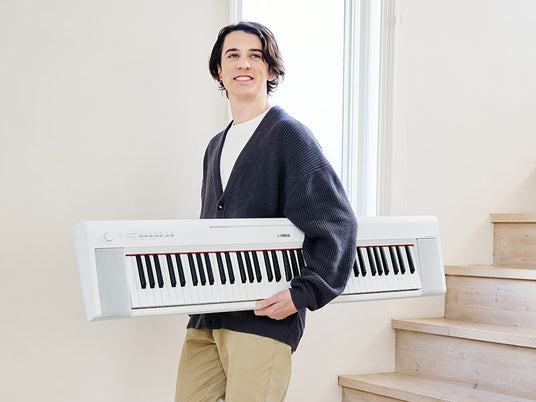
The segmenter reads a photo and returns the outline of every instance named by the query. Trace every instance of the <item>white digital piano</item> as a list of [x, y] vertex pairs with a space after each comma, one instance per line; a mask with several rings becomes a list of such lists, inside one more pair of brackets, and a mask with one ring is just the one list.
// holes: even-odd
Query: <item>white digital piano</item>
[[[285, 218], [262, 219], [235, 219], [84, 221], [73, 227], [74, 241], [86, 312], [88, 320], [108, 318], [165, 314], [190, 314], [254, 309], [256, 301], [288, 288], [291, 281], [305, 264], [301, 250], [304, 234]], [[446, 290], [437, 219], [429, 216], [358, 217], [358, 237], [355, 262], [345, 290], [334, 302], [411, 297], [443, 294]]]

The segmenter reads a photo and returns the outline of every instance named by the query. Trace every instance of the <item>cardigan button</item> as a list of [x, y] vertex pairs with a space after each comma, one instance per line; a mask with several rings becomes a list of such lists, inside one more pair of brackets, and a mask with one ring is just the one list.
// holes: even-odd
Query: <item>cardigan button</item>
[[217, 207], [218, 209], [219, 210], [223, 210], [224, 208], [224, 203], [220, 203], [220, 205], [219, 203]]

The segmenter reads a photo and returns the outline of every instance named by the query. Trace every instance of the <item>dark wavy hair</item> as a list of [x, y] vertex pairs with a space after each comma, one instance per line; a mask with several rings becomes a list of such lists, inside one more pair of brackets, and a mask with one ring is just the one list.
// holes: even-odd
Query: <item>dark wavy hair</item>
[[268, 72], [275, 77], [272, 80], [267, 82], [267, 95], [271, 94], [277, 87], [279, 83], [284, 77], [285, 71], [281, 54], [275, 38], [273, 34], [268, 28], [261, 24], [256, 22], [243, 21], [236, 24], [229, 25], [221, 29], [212, 50], [209, 61], [209, 70], [211, 75], [219, 84], [219, 89], [224, 91], [228, 97], [227, 91], [220, 79], [218, 69], [221, 65], [221, 59], [224, 41], [226, 36], [230, 33], [236, 31], [242, 31], [255, 35], [260, 39], [262, 46], [262, 52], [263, 58], [268, 65]]

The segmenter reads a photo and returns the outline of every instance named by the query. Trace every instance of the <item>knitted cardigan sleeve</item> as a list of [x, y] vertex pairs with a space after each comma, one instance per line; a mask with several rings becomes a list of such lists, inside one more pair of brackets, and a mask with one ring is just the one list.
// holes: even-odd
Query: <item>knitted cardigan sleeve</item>
[[318, 144], [308, 129], [296, 121], [288, 121], [279, 128], [282, 147], [279, 153], [288, 159], [283, 163], [286, 166], [283, 215], [304, 232], [303, 254], [306, 266], [302, 268], [300, 276], [293, 279], [291, 283], [291, 296], [297, 309], [307, 308], [314, 311], [329, 302], [344, 290], [355, 259], [357, 230], [357, 221], [339, 178], [323, 154]]

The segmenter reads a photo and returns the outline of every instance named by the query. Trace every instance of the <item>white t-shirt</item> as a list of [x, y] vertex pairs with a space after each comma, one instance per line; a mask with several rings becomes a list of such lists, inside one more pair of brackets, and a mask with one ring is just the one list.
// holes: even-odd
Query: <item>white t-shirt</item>
[[268, 111], [268, 110], [252, 119], [240, 124], [233, 124], [227, 133], [222, 152], [220, 163], [220, 171], [223, 189], [225, 189], [227, 183], [234, 165], [240, 153]]

